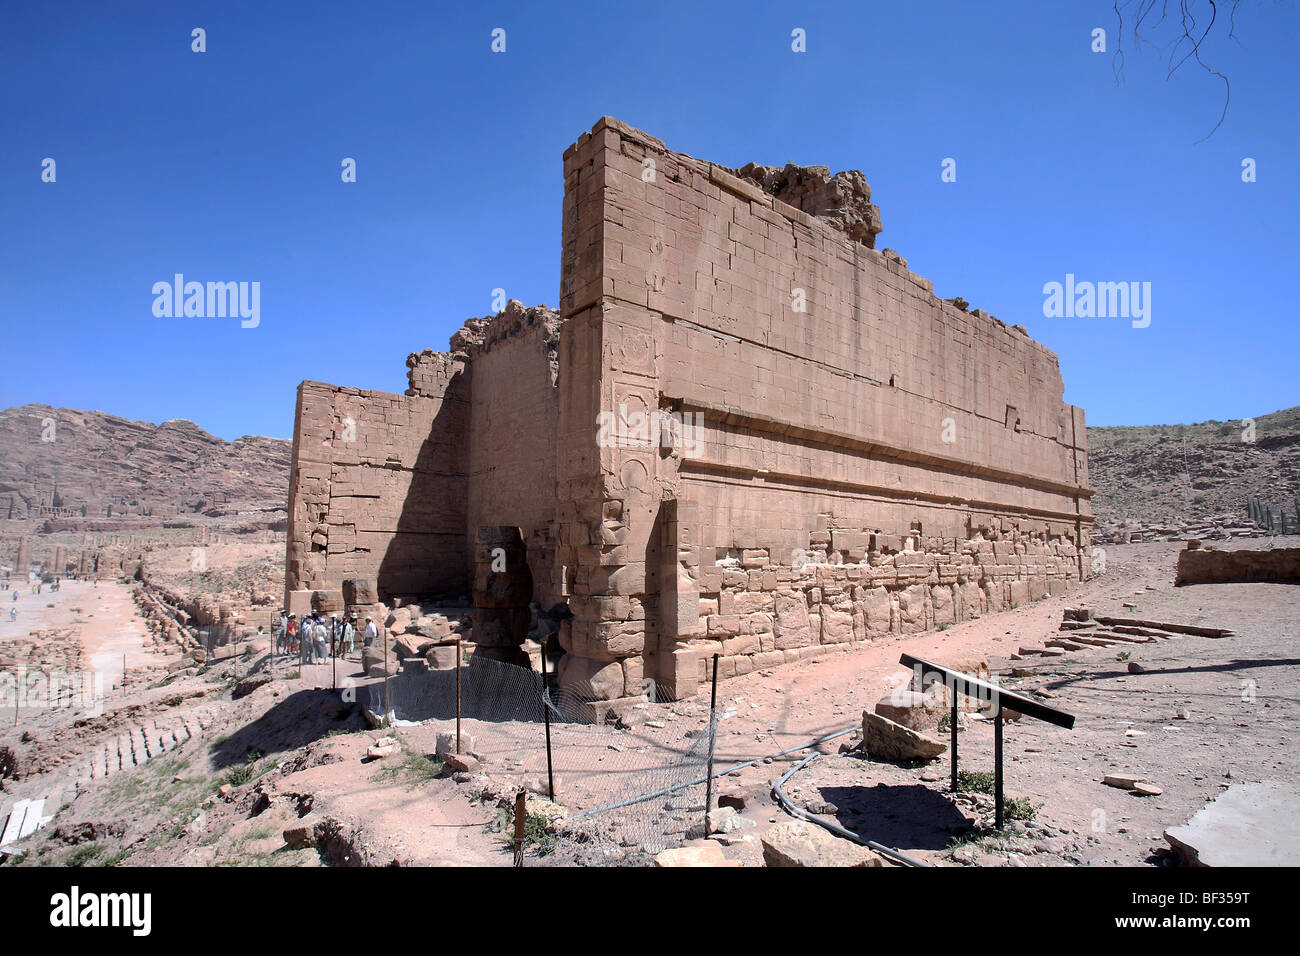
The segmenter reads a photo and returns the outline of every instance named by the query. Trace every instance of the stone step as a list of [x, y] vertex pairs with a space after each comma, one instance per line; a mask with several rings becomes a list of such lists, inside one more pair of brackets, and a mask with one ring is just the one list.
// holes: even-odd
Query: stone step
[[1113, 631], [1104, 630], [1096, 632], [1097, 636], [1103, 637], [1117, 642], [1138, 644], [1145, 643], [1154, 643], [1156, 638], [1150, 637], [1142, 637], [1120, 633]]
[[1072, 634], [1069, 640], [1093, 646], [1113, 646], [1120, 642], [1115, 641], [1115, 640], [1087, 635]]
[[1058, 648], [1071, 651], [1077, 651], [1086, 649], [1086, 645], [1062, 638], [1055, 638], [1045, 642], [1045, 646], [1049, 648]]

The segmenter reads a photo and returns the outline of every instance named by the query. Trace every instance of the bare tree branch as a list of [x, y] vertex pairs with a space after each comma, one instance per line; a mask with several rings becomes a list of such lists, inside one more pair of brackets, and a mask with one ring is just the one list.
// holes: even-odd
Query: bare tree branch
[[[1225, 0], [1178, 0], [1178, 31], [1169, 47], [1166, 80], [1171, 79], [1188, 60], [1192, 60], [1209, 75], [1220, 80], [1225, 88], [1223, 107], [1216, 123], [1197, 143], [1205, 142], [1223, 125], [1230, 104], [1231, 87], [1227, 76], [1207, 63], [1201, 54], [1220, 16], [1219, 5]], [[1125, 63], [1123, 40], [1125, 18], [1131, 22], [1134, 49], [1140, 49], [1144, 43], [1155, 45], [1153, 38], [1157, 37], [1169, 16], [1169, 0], [1112, 0], [1112, 8], [1119, 24], [1116, 46], [1112, 59], [1113, 69], [1117, 83], [1123, 83]], [[1235, 33], [1235, 17], [1242, 0], [1229, 0], [1226, 37], [1238, 43]], [[1198, 26], [1198, 12], [1203, 11], [1208, 20], [1203, 28]], [[1158, 18], [1152, 19], [1158, 2], [1160, 7]]]

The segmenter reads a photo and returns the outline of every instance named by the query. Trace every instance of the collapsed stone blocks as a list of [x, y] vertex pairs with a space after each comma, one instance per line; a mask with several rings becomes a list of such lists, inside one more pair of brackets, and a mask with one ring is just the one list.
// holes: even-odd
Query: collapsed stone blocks
[[720, 677], [742, 674], [884, 637], [940, 628], [1061, 591], [1088, 571], [1092, 522], [1083, 411], [1064, 403], [1058, 359], [1019, 328], [945, 300], [894, 251], [874, 249], [882, 221], [863, 174], [797, 166], [728, 168], [674, 152], [653, 137], [607, 116], [565, 151], [560, 311], [510, 302], [498, 315], [469, 320], [451, 339], [449, 351], [411, 354], [405, 396], [309, 383], [300, 386], [295, 430], [286, 585], [288, 592], [337, 589], [345, 579], [373, 578], [378, 602], [423, 595], [472, 595], [475, 641], [484, 651], [528, 664], [523, 645], [559, 654], [558, 679], [564, 691], [612, 705], [648, 694], [679, 697], [696, 693], [717, 654]]

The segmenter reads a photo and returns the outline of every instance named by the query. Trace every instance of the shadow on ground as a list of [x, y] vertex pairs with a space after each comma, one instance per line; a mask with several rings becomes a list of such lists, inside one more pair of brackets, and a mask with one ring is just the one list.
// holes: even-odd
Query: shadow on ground
[[367, 726], [357, 706], [340, 702], [339, 692], [326, 689], [299, 691], [278, 702], [256, 720], [231, 733], [211, 750], [212, 764], [219, 769], [245, 763], [250, 753], [255, 751], [265, 756], [298, 749], [335, 731], [351, 732], [361, 730]]
[[874, 786], [828, 786], [819, 788], [820, 797], [837, 807], [836, 822], [863, 838], [891, 847], [920, 850], [942, 850], [948, 847], [954, 836], [969, 829], [971, 824], [947, 796], [920, 784], [902, 785], [878, 784]]

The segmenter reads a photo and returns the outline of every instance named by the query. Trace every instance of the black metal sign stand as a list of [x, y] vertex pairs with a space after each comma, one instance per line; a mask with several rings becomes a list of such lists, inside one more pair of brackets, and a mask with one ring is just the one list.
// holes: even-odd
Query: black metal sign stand
[[1003, 706], [1009, 703], [1016, 712], [1068, 729], [1073, 728], [1076, 719], [1073, 715], [1045, 705], [1033, 699], [964, 673], [903, 653], [900, 657], [900, 664], [917, 671], [919, 689], [924, 690], [927, 678], [939, 678], [952, 693], [952, 705], [950, 721], [951, 761], [951, 790], [956, 793], [958, 785], [958, 761], [957, 732], [958, 716], [957, 693], [990, 702], [994, 715], [994, 753], [995, 827], [1000, 830], [1004, 826], [1003, 767]]

